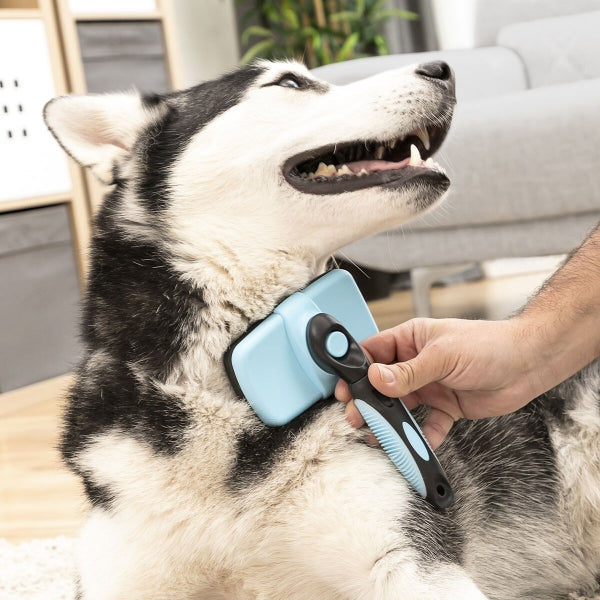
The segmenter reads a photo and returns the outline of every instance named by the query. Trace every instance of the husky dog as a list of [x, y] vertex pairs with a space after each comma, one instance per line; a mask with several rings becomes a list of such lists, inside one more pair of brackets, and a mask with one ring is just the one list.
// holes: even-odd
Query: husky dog
[[450, 68], [440, 61], [389, 72], [339, 88], [315, 79], [301, 64], [261, 62], [190, 89], [159, 96], [124, 94], [57, 98], [46, 105], [45, 121], [68, 153], [113, 187], [96, 217], [83, 328], [86, 349], [67, 407], [61, 449], [68, 466], [82, 478], [91, 509], [81, 535], [78, 595], [84, 600], [140, 599], [397, 600], [556, 599], [574, 590], [593, 590], [600, 565], [600, 370], [594, 366], [514, 415], [482, 421], [458, 423], [438, 454], [455, 491], [456, 502], [444, 512], [436, 511], [416, 495], [382, 450], [365, 443], [365, 434], [346, 423], [342, 404], [324, 400], [284, 427], [272, 428], [262, 424], [245, 401], [236, 396], [224, 371], [223, 356], [232, 341], [269, 314], [280, 301], [325, 271], [331, 253], [353, 240], [402, 223], [437, 203], [450, 184], [431, 156], [440, 146], [449, 127], [454, 103], [454, 81]]

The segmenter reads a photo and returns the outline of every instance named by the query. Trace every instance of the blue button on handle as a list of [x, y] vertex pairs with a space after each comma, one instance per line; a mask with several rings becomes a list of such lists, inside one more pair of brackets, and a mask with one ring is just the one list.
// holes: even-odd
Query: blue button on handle
[[347, 352], [349, 348], [349, 343], [347, 337], [340, 331], [334, 331], [328, 335], [325, 344], [326, 349], [330, 356], [337, 358], [343, 357]]

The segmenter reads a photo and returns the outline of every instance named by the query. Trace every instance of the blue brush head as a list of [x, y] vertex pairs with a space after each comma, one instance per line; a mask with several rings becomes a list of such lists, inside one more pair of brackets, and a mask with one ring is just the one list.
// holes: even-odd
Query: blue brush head
[[[228, 374], [238, 394], [246, 399], [263, 422], [272, 426], [280, 426], [289, 422], [316, 402], [332, 395], [338, 378], [320, 368], [311, 357], [307, 342], [307, 328], [310, 321], [316, 314], [327, 313], [339, 321], [359, 343], [379, 331], [366, 303], [352, 277], [348, 272], [338, 269], [329, 272], [315, 280], [304, 289], [290, 296], [280, 303], [268, 317], [236, 341], [227, 353], [225, 363]], [[330, 341], [332, 352], [343, 352], [343, 348], [337, 347], [343, 340], [336, 340], [335, 335]]]

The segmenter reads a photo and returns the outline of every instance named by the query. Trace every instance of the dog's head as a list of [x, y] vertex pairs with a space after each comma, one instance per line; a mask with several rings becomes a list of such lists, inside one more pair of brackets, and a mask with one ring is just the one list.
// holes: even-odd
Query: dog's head
[[47, 124], [67, 152], [101, 179], [122, 189], [122, 226], [137, 231], [138, 236], [167, 238], [192, 262], [213, 249], [215, 243], [237, 249], [238, 256], [256, 260], [260, 247], [312, 255], [317, 263], [346, 243], [384, 229], [395, 227], [433, 205], [450, 185], [445, 174], [429, 157], [440, 147], [449, 126], [454, 104], [454, 84], [451, 70], [441, 62], [387, 72], [346, 86], [334, 86], [317, 79], [304, 67], [294, 62], [272, 63], [263, 61], [184, 91], [158, 96], [141, 96], [136, 93], [61, 97], [50, 102], [44, 111]]

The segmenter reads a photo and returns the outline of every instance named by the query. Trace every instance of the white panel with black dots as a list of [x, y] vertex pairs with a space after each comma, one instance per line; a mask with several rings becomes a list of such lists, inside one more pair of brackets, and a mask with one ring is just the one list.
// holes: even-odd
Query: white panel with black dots
[[44, 26], [40, 19], [1, 19], [0, 24], [0, 201], [64, 193], [72, 190], [67, 162], [62, 151], [44, 125], [42, 114], [45, 103], [56, 95]]

